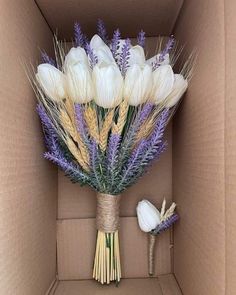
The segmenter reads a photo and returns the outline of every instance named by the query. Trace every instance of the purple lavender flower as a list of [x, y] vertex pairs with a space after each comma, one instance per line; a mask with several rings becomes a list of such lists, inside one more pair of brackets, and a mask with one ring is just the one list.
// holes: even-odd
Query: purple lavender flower
[[119, 64], [120, 70], [123, 76], [124, 76], [127, 70], [128, 66], [128, 64], [130, 56], [130, 51], [129, 51], [131, 46], [131, 42], [129, 38], [128, 37], [125, 41], [125, 44], [123, 45], [120, 57], [120, 61]]
[[111, 134], [109, 140], [107, 150], [106, 160], [107, 164], [107, 171], [109, 183], [110, 186], [113, 187], [114, 182], [118, 172], [116, 169], [118, 161], [119, 150], [121, 137], [119, 134]]
[[117, 160], [117, 155], [119, 147], [121, 136], [118, 134], [111, 134], [111, 137], [110, 135], [107, 151], [107, 161], [108, 167], [112, 169], [112, 168]]
[[60, 167], [66, 174], [71, 180], [73, 182], [79, 182], [82, 184], [90, 183], [88, 184], [92, 186], [94, 185], [91, 183], [88, 175], [82, 172], [80, 167], [72, 162], [70, 162], [66, 159], [62, 153], [58, 155], [54, 155], [53, 153], [47, 152], [44, 155], [44, 157], [48, 160], [52, 161], [52, 162]]
[[105, 43], [108, 44], [108, 36], [104, 21], [100, 19], [98, 19], [97, 26], [98, 35], [102, 38]]
[[138, 119], [138, 123], [139, 127], [144, 123], [150, 114], [153, 109], [153, 105], [154, 106], [152, 103], [148, 102], [147, 102], [142, 108], [139, 115], [137, 121]]
[[57, 154], [58, 153], [59, 145], [58, 147], [57, 135], [54, 126], [52, 122], [48, 116], [44, 107], [42, 104], [38, 104], [36, 108], [37, 111], [41, 121], [44, 133], [45, 141], [45, 143], [49, 151], [50, 151]]
[[97, 64], [98, 60], [97, 56], [95, 55], [89, 43], [87, 43], [85, 47], [87, 53], [89, 57], [91, 68], [92, 68]]
[[87, 39], [83, 32], [82, 31], [80, 24], [77, 21], [74, 25], [74, 34], [75, 44], [78, 48], [78, 46], [83, 47], [86, 45], [86, 41]]
[[113, 55], [113, 56], [116, 60], [117, 50], [119, 45], [119, 41], [121, 38], [121, 34], [119, 30], [120, 29], [118, 29], [114, 31], [112, 40], [111, 41], [111, 51]]
[[165, 47], [160, 53], [159, 57], [156, 58], [155, 62], [152, 63], [152, 65], [153, 71], [159, 67], [164, 60], [166, 55], [167, 54], [171, 51], [175, 43], [175, 40], [173, 35], [171, 36], [170, 36], [165, 46]]
[[41, 53], [41, 58], [43, 63], [47, 63], [51, 65], [56, 67], [56, 63], [54, 59], [48, 56], [48, 54], [44, 51], [42, 52]]
[[161, 233], [166, 230], [170, 228], [179, 218], [178, 214], [174, 213], [174, 214], [170, 216], [170, 217], [163, 221], [153, 230], [152, 231], [151, 233], [156, 235]]
[[138, 33], [137, 40], [138, 45], [139, 45], [144, 48], [145, 46], [145, 32], [142, 30]]
[[87, 133], [85, 120], [83, 114], [83, 109], [81, 105], [82, 104], [76, 103], [75, 106], [76, 121], [77, 125], [77, 129], [83, 137], [83, 138], [87, 138]]

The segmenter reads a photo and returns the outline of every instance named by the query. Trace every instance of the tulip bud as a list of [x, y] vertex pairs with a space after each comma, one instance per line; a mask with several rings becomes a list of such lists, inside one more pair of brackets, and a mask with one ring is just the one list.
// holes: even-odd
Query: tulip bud
[[36, 78], [41, 87], [47, 96], [51, 99], [55, 101], [59, 101], [65, 98], [64, 82], [64, 74], [56, 68], [50, 64], [44, 63], [45, 64], [40, 64], [37, 68]]
[[98, 59], [98, 64], [104, 62], [108, 64], [109, 63], [115, 63], [112, 53], [110, 49], [105, 43], [98, 35], [94, 35], [90, 42], [90, 47], [93, 51], [93, 52]]
[[78, 63], [82, 63], [89, 66], [88, 59], [88, 58], [85, 51], [82, 47], [78, 47], [76, 48], [72, 47], [68, 53], [65, 58], [64, 67], [64, 71], [67, 72], [70, 66], [76, 65]]
[[156, 228], [160, 223], [160, 213], [155, 206], [151, 204], [148, 200], [142, 200], [144, 201], [140, 201], [137, 206], [137, 212], [138, 222], [140, 227], [142, 231], [147, 232], [149, 232]]
[[137, 64], [141, 66], [145, 64], [145, 56], [143, 47], [136, 45], [137, 46], [132, 46], [129, 51], [130, 54], [128, 62], [128, 66], [132, 66], [133, 64]]
[[135, 64], [128, 68], [128, 69], [126, 73], [124, 87], [124, 98], [130, 105], [135, 106], [136, 106], [145, 102], [149, 97], [152, 85], [152, 70], [150, 66], [146, 64], [143, 68], [136, 64]]
[[94, 67], [92, 76], [93, 76], [94, 89], [95, 93], [94, 99], [97, 104], [98, 105], [104, 108], [111, 108], [116, 106], [120, 103], [122, 99], [123, 85], [123, 79], [118, 67], [114, 64], [107, 64], [103, 63], [99, 65], [98, 64]]
[[177, 104], [180, 99], [187, 89], [188, 85], [188, 83], [186, 79], [180, 74], [175, 74], [174, 77], [175, 78], [173, 88], [171, 92], [167, 98], [166, 107], [170, 108]]
[[103, 46], [106, 46], [106, 44], [99, 35], [95, 34], [92, 38], [90, 42], [90, 46], [93, 50], [97, 50], [99, 48]]
[[81, 63], [79, 63], [72, 66], [71, 65], [68, 69], [66, 77], [66, 81], [67, 91], [70, 98], [76, 103], [86, 103], [92, 100], [93, 98], [93, 86], [91, 72], [89, 66]]
[[174, 80], [174, 74], [172, 69], [170, 65], [162, 65], [164, 66], [159, 66], [153, 73], [153, 81], [152, 96], [151, 94], [154, 104], [158, 104], [162, 103], [171, 92], [173, 88]]

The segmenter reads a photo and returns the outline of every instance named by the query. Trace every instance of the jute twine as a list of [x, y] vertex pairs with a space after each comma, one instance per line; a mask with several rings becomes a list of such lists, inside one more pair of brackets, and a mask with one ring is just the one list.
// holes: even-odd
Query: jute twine
[[156, 239], [156, 236], [152, 234], [149, 234], [149, 247], [148, 256], [148, 260], [149, 266], [148, 264], [149, 270], [149, 275], [152, 276], [154, 275], [154, 251]]
[[115, 195], [117, 196], [106, 194], [97, 193], [97, 214], [96, 219], [97, 225], [97, 229], [103, 232], [108, 233], [112, 233], [118, 230], [119, 224], [119, 215], [120, 199], [120, 195]]

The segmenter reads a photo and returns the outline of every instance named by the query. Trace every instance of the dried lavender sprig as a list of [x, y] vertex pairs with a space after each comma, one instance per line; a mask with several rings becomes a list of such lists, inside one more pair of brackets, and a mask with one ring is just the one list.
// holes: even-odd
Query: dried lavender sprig
[[44, 133], [45, 143], [48, 150], [52, 152], [57, 153], [59, 147], [58, 146], [58, 137], [56, 133], [56, 131], [52, 122], [48, 116], [44, 107], [42, 104], [38, 104], [36, 108], [36, 110], [40, 118]]
[[159, 118], [153, 132], [149, 138], [141, 141], [136, 149], [133, 151], [127, 164], [123, 170], [121, 179], [116, 189], [120, 192], [122, 191], [136, 181], [145, 171], [146, 166], [150, 165], [151, 161], [155, 159], [158, 159], [163, 152], [166, 148], [166, 142], [163, 142], [162, 140], [167, 121], [168, 120], [169, 110], [167, 109], [162, 111], [162, 113]]
[[79, 131], [85, 141], [86, 140], [88, 139], [88, 131], [86, 125], [86, 124], [83, 113], [83, 108], [81, 104], [77, 103], [75, 103], [75, 113], [77, 126], [77, 130]]
[[119, 41], [121, 38], [121, 34], [119, 29], [118, 29], [114, 31], [112, 40], [111, 41], [111, 51], [113, 55], [113, 56], [116, 60], [118, 47], [119, 45]]
[[168, 40], [163, 50], [161, 51], [159, 55], [156, 59], [152, 64], [152, 67], [153, 71], [158, 68], [165, 59], [165, 56], [173, 49], [175, 42], [174, 36], [172, 35], [171, 35]]
[[125, 41], [125, 43], [122, 48], [120, 58], [120, 62], [119, 64], [120, 70], [123, 76], [125, 76], [126, 71], [127, 71], [129, 59], [130, 57], [130, 51], [129, 51], [131, 46], [131, 42], [129, 38], [128, 37]]
[[86, 37], [82, 31], [82, 29], [79, 23], [77, 21], [74, 25], [74, 34], [75, 44], [78, 48], [78, 46], [83, 47], [86, 45], [87, 38]]
[[145, 38], [146, 40], [145, 36], [145, 32], [142, 30], [138, 33], [137, 40], [138, 45], [139, 45], [144, 48], [145, 46]]
[[54, 153], [46, 152], [44, 155], [45, 158], [51, 161], [60, 167], [66, 174], [71, 180], [73, 182], [80, 182], [81, 184], [85, 184], [87, 183], [93, 187], [95, 186], [91, 183], [90, 178], [88, 175], [81, 171], [81, 169], [77, 166], [71, 162], [68, 161], [62, 154], [56, 155], [52, 154]]
[[45, 52], [47, 51], [42, 51], [41, 54], [41, 58], [43, 63], [47, 63], [51, 65], [56, 67], [56, 62], [53, 58], [49, 57], [47, 53]]
[[118, 134], [111, 134], [109, 140], [108, 145], [106, 159], [107, 157], [107, 170], [108, 182], [111, 189], [113, 188], [114, 183], [117, 176], [118, 172], [116, 168], [118, 163], [118, 159], [121, 136]]
[[130, 149], [133, 145], [134, 140], [136, 135], [138, 131], [142, 125], [146, 120], [152, 111], [153, 109], [153, 104], [148, 102], [148, 103], [145, 104], [140, 108], [133, 121], [131, 122], [126, 134], [122, 144], [122, 148], [121, 159], [125, 159], [125, 156]]
[[160, 223], [155, 229], [150, 232], [155, 235], [159, 234], [168, 229], [179, 219], [179, 215], [175, 213], [168, 218]]
[[107, 45], [108, 43], [109, 38], [108, 36], [104, 21], [100, 19], [98, 19], [97, 26], [97, 30], [98, 34], [103, 40]]
[[98, 62], [98, 59], [96, 55], [94, 53], [89, 43], [87, 43], [85, 47], [85, 49], [89, 57], [90, 65], [92, 69]]
[[89, 149], [90, 155], [90, 165], [92, 168], [92, 174], [95, 180], [95, 182], [99, 192], [104, 192], [106, 191], [105, 182], [102, 180], [104, 179], [103, 175], [102, 164], [100, 160], [99, 153], [99, 148], [95, 140], [93, 140], [91, 144], [90, 151]]

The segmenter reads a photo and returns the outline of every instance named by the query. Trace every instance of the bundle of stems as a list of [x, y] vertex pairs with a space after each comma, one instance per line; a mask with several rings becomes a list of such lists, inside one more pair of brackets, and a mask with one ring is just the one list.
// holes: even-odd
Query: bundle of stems
[[121, 276], [120, 252], [119, 247], [119, 241], [118, 230], [112, 233], [105, 233], [98, 230], [97, 237], [96, 249], [94, 263], [93, 274], [93, 278], [98, 281], [102, 284], [108, 284], [113, 281], [120, 282]]

